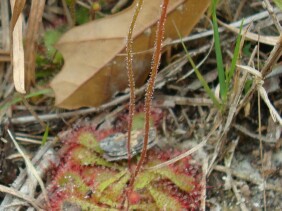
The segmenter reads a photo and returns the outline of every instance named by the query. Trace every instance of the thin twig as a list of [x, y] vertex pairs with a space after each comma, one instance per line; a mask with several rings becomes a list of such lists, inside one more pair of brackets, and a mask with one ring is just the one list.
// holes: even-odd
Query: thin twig
[[206, 205], [206, 181], [207, 175], [208, 163], [208, 159], [207, 157], [203, 159], [202, 172], [201, 189], [202, 189], [201, 194], [201, 209], [199, 210], [204, 211], [205, 211]]
[[[259, 186], [263, 183], [263, 179], [256, 179], [249, 173], [242, 173], [241, 171], [237, 171], [230, 168], [225, 167], [220, 165], [215, 165], [213, 169], [217, 171], [223, 172], [225, 173], [229, 172], [234, 176], [241, 179], [252, 183]], [[282, 193], [282, 189], [281, 186], [269, 184], [266, 183], [265, 188], [267, 190], [272, 190], [277, 192]]]
[[232, 189], [237, 199], [237, 201], [242, 211], [248, 211], [249, 209], [247, 208], [245, 203], [244, 200], [240, 194], [234, 181], [232, 181]]
[[220, 125], [221, 125], [222, 121], [218, 121], [218, 122], [214, 124], [213, 128], [212, 128], [207, 136], [203, 138], [203, 140], [201, 142], [191, 149], [180, 155], [172, 159], [157, 165], [152, 167], [146, 168], [149, 170], [156, 170], [174, 163], [188, 156], [197, 151], [206, 145], [206, 144], [209, 139]]
[[42, 210], [42, 211], [44, 210], [40, 208], [40, 204], [39, 206], [35, 201], [36, 200], [32, 198], [26, 195], [25, 195], [18, 191], [12, 188], [7, 187], [0, 184], [0, 192], [2, 192], [7, 193], [22, 199], [29, 203], [38, 210]]
[[35, 177], [39, 184], [44, 195], [47, 204], [50, 208], [50, 203], [48, 197], [47, 192], [44, 186], [44, 184], [41, 178], [39, 177], [37, 172], [35, 168], [32, 164], [30, 160], [24, 153], [21, 148], [18, 144], [13, 135], [9, 129], [7, 129], [7, 131], [9, 135], [15, 146], [24, 159], [26, 164], [27, 168], [29, 168], [33, 175]]
[[257, 140], [261, 139], [261, 141], [268, 143], [276, 143], [276, 140], [270, 138], [264, 137], [266, 136], [261, 136], [261, 137], [257, 134], [253, 133], [244, 127], [238, 124], [235, 124], [231, 126], [235, 127], [234, 128], [243, 133], [243, 134], [248, 136], [254, 139], [258, 139]]
[[269, 1], [267, 0], [263, 0], [263, 5], [267, 10], [271, 17], [275, 26], [280, 33], [282, 32], [282, 28], [277, 18], [273, 8]]
[[[178, 44], [182, 42], [183, 41], [184, 42], [190, 41], [205, 37], [214, 35], [213, 34], [213, 30], [209, 30], [204, 32], [195, 34], [196, 35], [191, 35], [187, 37], [182, 39], [182, 41], [180, 39], [174, 41], [169, 44], [171, 45]], [[264, 11], [248, 17], [244, 19], [244, 26], [245, 26], [255, 21], [261, 20], [261, 19], [269, 17], [269, 13], [266, 11]], [[234, 27], [239, 28], [242, 22], [242, 18], [241, 20], [234, 22], [228, 25]], [[223, 27], [219, 27], [217, 31], [222, 32], [226, 30], [227, 29]], [[280, 10], [278, 9], [274, 9], [274, 12], [278, 12]]]

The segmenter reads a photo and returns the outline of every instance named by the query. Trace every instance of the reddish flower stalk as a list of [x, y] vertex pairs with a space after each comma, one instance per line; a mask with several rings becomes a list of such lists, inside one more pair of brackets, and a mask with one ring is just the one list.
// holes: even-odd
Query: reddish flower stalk
[[156, 41], [154, 50], [153, 61], [151, 73], [150, 78], [148, 82], [146, 93], [145, 102], [145, 109], [144, 107], [145, 115], [145, 130], [143, 146], [141, 157], [137, 165], [134, 173], [132, 177], [131, 178], [129, 186], [129, 191], [132, 190], [132, 189], [135, 179], [139, 172], [143, 163], [144, 163], [146, 156], [148, 142], [149, 136], [150, 121], [151, 109], [152, 96], [153, 96], [155, 82], [159, 65], [160, 63], [161, 53], [162, 43], [164, 35], [164, 26], [166, 19], [167, 13], [167, 9], [169, 0], [163, 0], [161, 15], [158, 23], [156, 35]]
[[132, 53], [133, 37], [132, 39], [133, 32], [136, 22], [138, 16], [140, 11], [143, 4], [143, 0], [139, 0], [137, 3], [128, 33], [127, 38], [126, 48], [127, 56], [127, 71], [129, 83], [130, 93], [129, 113], [128, 124], [128, 138], [127, 142], [128, 160], [128, 167], [130, 171], [131, 150], [131, 145], [130, 147], [131, 139], [131, 134], [133, 117], [135, 112], [135, 84], [133, 68], [132, 62], [133, 58]]

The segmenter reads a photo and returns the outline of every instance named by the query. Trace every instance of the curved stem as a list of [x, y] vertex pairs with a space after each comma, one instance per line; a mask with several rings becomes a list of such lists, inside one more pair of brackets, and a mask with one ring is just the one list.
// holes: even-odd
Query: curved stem
[[133, 60], [132, 50], [133, 46], [133, 40], [132, 35], [133, 37], [133, 32], [136, 22], [138, 16], [140, 11], [143, 4], [143, 0], [139, 0], [137, 3], [128, 33], [127, 37], [126, 50], [127, 58], [127, 62], [126, 60], [128, 78], [130, 91], [129, 115], [128, 124], [128, 138], [127, 142], [128, 162], [128, 167], [130, 170], [131, 150], [131, 145], [130, 147], [131, 139], [131, 134], [133, 117], [135, 112], [135, 84], [133, 68], [132, 62]]
[[160, 63], [161, 53], [162, 43], [164, 35], [164, 26], [166, 18], [167, 9], [169, 0], [163, 0], [162, 8], [161, 12], [161, 16], [158, 23], [156, 35], [156, 41], [154, 50], [153, 61], [150, 79], [149, 79], [146, 92], [145, 103], [145, 130], [143, 146], [141, 157], [138, 163], [133, 176], [131, 178], [129, 186], [129, 190], [131, 190], [133, 186], [136, 176], [137, 176], [146, 157], [147, 148], [149, 136], [150, 119], [151, 113], [151, 105], [155, 82], [157, 74], [157, 71]]

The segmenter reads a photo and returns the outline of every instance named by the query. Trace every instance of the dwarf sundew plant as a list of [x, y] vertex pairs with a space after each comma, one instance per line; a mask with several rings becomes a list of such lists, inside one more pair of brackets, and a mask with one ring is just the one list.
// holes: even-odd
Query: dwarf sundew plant
[[[54, 169], [53, 179], [48, 189], [52, 210], [67, 210], [74, 207], [80, 210], [182, 210], [195, 210], [199, 207], [201, 190], [200, 181], [200, 167], [196, 164], [191, 165], [191, 157], [187, 157], [173, 164], [154, 171], [145, 170], [151, 167], [169, 160], [184, 152], [172, 149], [162, 150], [154, 146], [154, 141], [158, 140], [155, 132], [163, 115], [161, 110], [152, 108], [151, 104], [156, 76], [160, 61], [163, 36], [168, 4], [168, 0], [163, 1], [160, 18], [158, 23], [151, 71], [147, 86], [144, 106], [138, 109], [145, 112], [135, 111], [135, 87], [132, 60], [133, 54], [132, 47], [134, 26], [144, 1], [140, 0], [137, 4], [133, 18], [128, 32], [126, 49], [127, 53], [127, 67], [130, 91], [129, 114], [125, 115], [115, 124], [115, 128], [101, 130], [90, 127], [82, 127], [69, 133], [63, 140], [63, 147], [59, 150], [60, 162], [59, 166]], [[135, 135], [137, 130], [142, 130], [141, 147], [139, 145], [140, 135]], [[133, 157], [137, 152], [132, 153], [132, 149], [141, 151], [141, 155]], [[118, 141], [123, 141], [126, 136], [126, 146]], [[128, 131], [123, 131], [126, 123]]]
[[[70, 132], [65, 137], [63, 141], [64, 146], [59, 150], [60, 160], [60, 164], [52, 171], [53, 177], [52, 181], [48, 188], [49, 195], [52, 210], [65, 210], [76, 207], [82, 210], [121, 210], [125, 209], [125, 204], [130, 204], [129, 210], [162, 210], [166, 207], [166, 210], [196, 210], [200, 202], [200, 170], [200, 166], [194, 164], [190, 164], [191, 157], [188, 157], [174, 164], [155, 171], [150, 171], [141, 169], [139, 173], [136, 177], [130, 193], [128, 192], [127, 203], [124, 202], [124, 196], [127, 192], [128, 186], [131, 176], [126, 160], [111, 162], [107, 161], [103, 156], [104, 152], [100, 147], [99, 142], [110, 135], [116, 133], [120, 128], [105, 130], [97, 130], [91, 127], [83, 127]], [[163, 151], [157, 148], [153, 148], [147, 152], [147, 158], [142, 165], [145, 167], [150, 167], [168, 160], [180, 154], [182, 152], [172, 149]], [[133, 157], [131, 164], [133, 168], [136, 168], [138, 157]], [[153, 114], [157, 114], [158, 119], [161, 113], [152, 110]], [[133, 125], [137, 124], [133, 119]]]

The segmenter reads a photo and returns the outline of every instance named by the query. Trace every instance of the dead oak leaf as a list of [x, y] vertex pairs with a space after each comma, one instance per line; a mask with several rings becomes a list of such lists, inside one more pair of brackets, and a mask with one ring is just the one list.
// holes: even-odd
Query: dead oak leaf
[[[56, 47], [63, 55], [65, 62], [63, 69], [53, 80], [51, 84], [56, 96], [56, 105], [65, 108], [72, 109], [84, 106], [97, 106], [109, 100], [114, 93], [126, 88], [128, 82], [125, 62], [126, 56], [119, 54], [124, 52], [128, 30], [133, 15], [136, 1], [131, 7], [117, 14], [76, 27], [65, 33], [56, 45]], [[162, 0], [144, 0], [144, 4], [137, 20], [136, 26], [133, 34], [134, 42], [133, 46], [134, 52], [144, 52], [134, 55], [133, 66], [137, 86], [143, 84], [149, 74], [152, 54], [152, 51], [146, 51], [154, 47], [156, 24], [158, 20], [161, 8]], [[171, 0], [168, 9], [168, 15], [166, 25], [165, 38], [169, 38], [174, 39], [178, 38], [173, 22], [176, 24], [182, 35], [187, 35], [198, 21], [208, 6], [210, 2], [209, 0], [202, 0], [200, 4], [197, 0]]]

